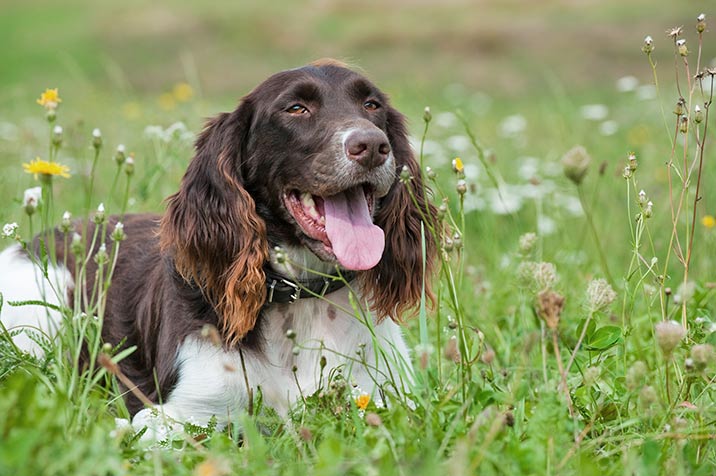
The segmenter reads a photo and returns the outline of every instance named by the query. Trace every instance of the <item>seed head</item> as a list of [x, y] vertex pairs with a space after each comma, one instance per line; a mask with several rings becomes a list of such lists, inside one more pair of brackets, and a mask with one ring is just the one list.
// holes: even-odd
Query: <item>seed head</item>
[[685, 116], [681, 116], [679, 123], [679, 131], [684, 134], [688, 132], [688, 116], [684, 115]]
[[80, 256], [83, 254], [84, 248], [81, 237], [77, 232], [74, 232], [72, 237], [71, 246], [70, 248], [72, 253], [76, 256]]
[[628, 155], [628, 167], [631, 171], [635, 171], [636, 170], [638, 165], [637, 160], [636, 154], [634, 152], [630, 152]]
[[100, 204], [97, 209], [93, 218], [94, 223], [95, 223], [99, 225], [104, 223], [106, 218], [105, 213], [105, 208], [103, 203], [100, 203]]
[[648, 201], [642, 212], [642, 216], [645, 218], [650, 218], [653, 214], [653, 203], [652, 201]]
[[714, 359], [714, 347], [709, 344], [697, 344], [692, 347], [690, 354], [690, 356], [693, 361], [695, 370], [700, 372], [704, 370]]
[[40, 205], [42, 195], [42, 191], [41, 187], [34, 187], [25, 190], [23, 197], [23, 207], [28, 216], [32, 216]]
[[643, 43], [642, 50], [645, 54], [649, 55], [653, 52], [654, 48], [653, 40], [651, 36], [646, 36]]
[[703, 31], [705, 31], [706, 26], [705, 19], [705, 15], [706, 14], [702, 13], [698, 15], [696, 21], [697, 19], [696, 29], [699, 34], [703, 33]]
[[426, 106], [424, 109], [423, 119], [426, 124], [428, 124], [431, 122], [432, 118], [431, 110], [429, 106]]
[[684, 57], [688, 56], [688, 50], [687, 46], [686, 41], [685, 39], [680, 39], [676, 41], [677, 50], [680, 56]]
[[646, 385], [641, 390], [639, 394], [639, 400], [641, 405], [643, 409], [647, 409], [658, 401], [658, 396], [656, 390], [652, 386]]
[[629, 166], [626, 166], [624, 169], [622, 174], [623, 178], [628, 179], [632, 177], [634, 172]]
[[404, 165], [401, 170], [400, 175], [400, 181], [405, 184], [407, 184], [412, 178], [409, 168], [405, 165]]
[[562, 163], [564, 172], [568, 179], [569, 179], [577, 185], [580, 185], [588, 171], [591, 161], [591, 157], [583, 146], [576, 146], [569, 150], [562, 158]]
[[681, 36], [683, 28], [682, 26], [677, 26], [679, 27], [674, 27], [669, 30], [667, 30], [667, 35], [671, 38], [676, 40], [677, 39]]
[[679, 98], [675, 106], [673, 111], [675, 115], [680, 116], [684, 114], [685, 112], [685, 99], [683, 98]]
[[693, 121], [697, 124], [701, 123], [703, 120], [703, 113], [701, 108], [698, 104], [694, 108], [694, 112]]
[[134, 156], [131, 152], [128, 158], [127, 156], [125, 163], [124, 162], [125, 169], [125, 173], [128, 177], [129, 176], [133, 175], [135, 166], [134, 165]]
[[444, 350], [444, 354], [446, 358], [457, 364], [461, 361], [461, 354], [459, 350], [456, 336], [452, 336], [447, 342]]
[[685, 335], [685, 330], [677, 321], [663, 321], [656, 324], [655, 329], [655, 334], [658, 346], [666, 357], [670, 356], [681, 341]]
[[70, 231], [71, 227], [71, 220], [72, 216], [70, 212], [66, 210], [63, 214], [61, 222], [60, 228], [63, 233], [67, 233]]
[[616, 292], [615, 292], [607, 281], [603, 279], [597, 279], [590, 282], [587, 289], [587, 295], [590, 311], [595, 312], [602, 311], [608, 308], [613, 303], [617, 296]]
[[427, 166], [426, 166], [425, 170], [425, 174], [427, 178], [434, 181], [437, 175], [436, 173], [431, 167]]

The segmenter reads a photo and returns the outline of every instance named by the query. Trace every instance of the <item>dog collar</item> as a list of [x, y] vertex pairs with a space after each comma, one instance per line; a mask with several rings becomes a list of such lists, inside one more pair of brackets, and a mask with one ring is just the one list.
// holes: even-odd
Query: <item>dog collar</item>
[[292, 303], [301, 298], [323, 297], [342, 288], [349, 282], [355, 278], [355, 272], [347, 271], [339, 275], [322, 276], [308, 279], [290, 279], [270, 269], [265, 268], [267, 295], [267, 303]]

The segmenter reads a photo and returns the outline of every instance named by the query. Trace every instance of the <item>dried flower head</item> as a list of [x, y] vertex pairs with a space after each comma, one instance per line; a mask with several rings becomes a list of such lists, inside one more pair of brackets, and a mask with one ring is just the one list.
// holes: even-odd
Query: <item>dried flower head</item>
[[679, 27], [674, 27], [668, 30], [667, 31], [667, 36], [668, 36], [673, 39], [676, 39], [680, 37], [682, 33], [683, 27], [681, 26], [677, 26]]
[[692, 347], [690, 354], [690, 356], [694, 364], [695, 370], [700, 372], [704, 370], [714, 359], [714, 347], [709, 344], [697, 344]]
[[562, 163], [564, 172], [568, 179], [569, 179], [577, 185], [580, 185], [588, 171], [591, 161], [591, 157], [583, 146], [575, 146], [566, 153], [562, 158]]
[[688, 56], [688, 50], [687, 46], [686, 41], [685, 39], [680, 39], [676, 41], [677, 52], [678, 50], [679, 55], [683, 57]]
[[595, 312], [602, 311], [608, 308], [613, 303], [617, 296], [616, 292], [612, 288], [610, 284], [605, 279], [597, 279], [590, 282], [587, 289], [587, 294], [588, 304], [590, 311]]
[[458, 346], [458, 342], [456, 336], [452, 336], [447, 342], [445, 347], [444, 352], [445, 357], [455, 363], [459, 363], [461, 360], [461, 355]]
[[655, 334], [658, 345], [664, 355], [668, 357], [678, 345], [685, 335], [685, 329], [677, 321], [663, 321], [656, 324], [655, 329]]
[[539, 317], [544, 320], [548, 328], [552, 330], [556, 330], [559, 324], [560, 318], [564, 305], [565, 298], [557, 292], [547, 289], [542, 291], [537, 295], [536, 310]]

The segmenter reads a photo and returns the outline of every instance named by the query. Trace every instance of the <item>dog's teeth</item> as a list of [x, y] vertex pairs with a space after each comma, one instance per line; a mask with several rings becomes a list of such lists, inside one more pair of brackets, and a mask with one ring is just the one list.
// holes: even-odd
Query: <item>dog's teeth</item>
[[322, 218], [316, 209], [315, 202], [310, 194], [305, 192], [300, 195], [300, 200], [305, 212], [312, 218], [320, 222], [321, 218]]

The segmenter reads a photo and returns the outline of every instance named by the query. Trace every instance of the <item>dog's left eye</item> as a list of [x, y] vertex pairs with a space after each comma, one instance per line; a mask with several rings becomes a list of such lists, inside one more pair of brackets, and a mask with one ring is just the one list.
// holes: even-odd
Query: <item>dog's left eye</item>
[[300, 115], [308, 113], [309, 111], [306, 107], [300, 104], [294, 104], [287, 108], [286, 111], [287, 112], [294, 115]]
[[369, 111], [374, 111], [380, 108], [381, 107], [379, 103], [375, 101], [371, 100], [367, 101], [363, 104], [364, 109], [368, 110]]

